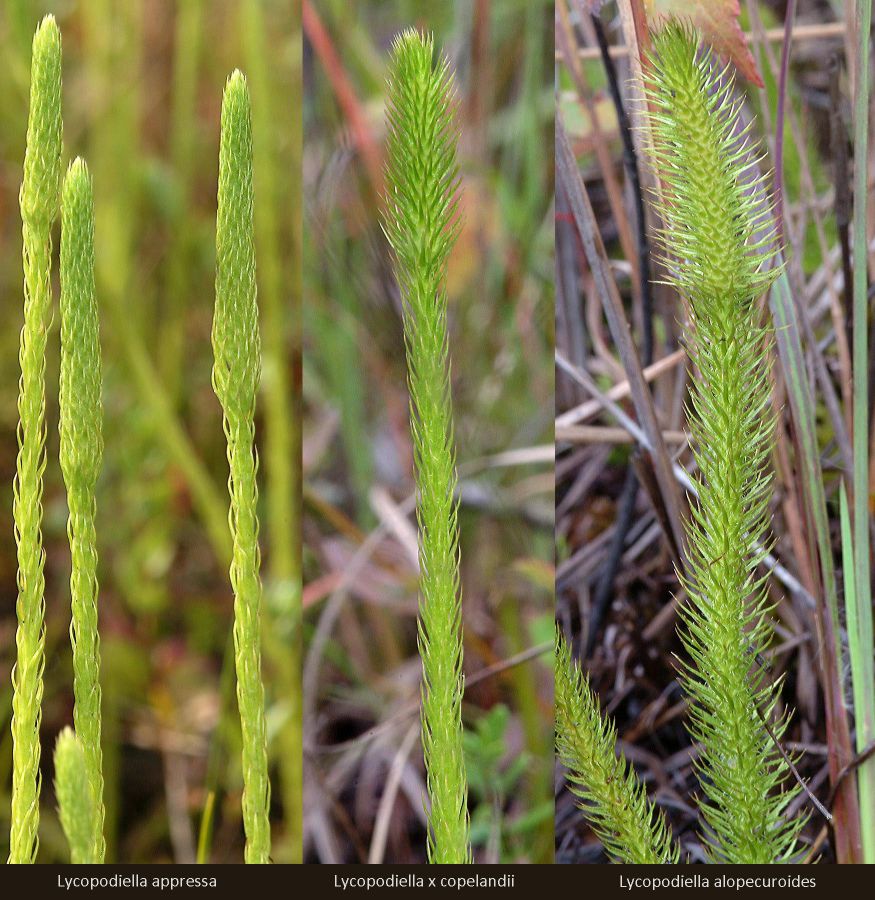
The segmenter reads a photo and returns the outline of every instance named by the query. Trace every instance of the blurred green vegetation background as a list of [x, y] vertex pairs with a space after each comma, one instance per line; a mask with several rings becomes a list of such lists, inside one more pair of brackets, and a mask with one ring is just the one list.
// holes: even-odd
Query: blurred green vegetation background
[[553, 854], [552, 649], [553, 607], [553, 8], [546, 0], [432, 2], [357, 0], [304, 0], [304, 225], [304, 588], [305, 860], [312, 862], [424, 862], [424, 796], [418, 709], [420, 666], [416, 644], [417, 573], [411, 449], [400, 303], [380, 222], [386, 65], [393, 36], [411, 24], [432, 31], [455, 71], [459, 97], [462, 233], [451, 262], [448, 287], [452, 393], [461, 484], [461, 543], [466, 686], [464, 714], [475, 859], [487, 862], [550, 862]]
[[[0, 54], [4, 63], [4, 87], [0, 94], [0, 537], [0, 856], [6, 857], [11, 769], [11, 670], [14, 660], [16, 560], [11, 511], [17, 440], [18, 335], [22, 320], [21, 226], [17, 202], [26, 133], [31, 37], [44, 13], [55, 14], [63, 35], [65, 162], [82, 154], [93, 172], [96, 209], [96, 265], [104, 364], [105, 452], [98, 497], [108, 862], [194, 862], [203, 810], [212, 791], [216, 800], [207, 858], [219, 862], [242, 862], [239, 739], [232, 664], [227, 666], [233, 599], [228, 581], [227, 467], [220, 409], [210, 386], [216, 193], [220, 104], [226, 75], [239, 66], [249, 78], [253, 107], [259, 302], [262, 316], [263, 374], [258, 413], [265, 620], [264, 663], [272, 771], [275, 862], [294, 862], [300, 855], [299, 621], [298, 444], [293, 397], [299, 389], [297, 314], [300, 255], [300, 4], [280, 0], [5, 0], [0, 9]], [[54, 808], [50, 751], [58, 731], [73, 720], [66, 504], [58, 463], [58, 314], [50, 333], [47, 369], [47, 451], [45, 499], [47, 650], [43, 728], [41, 862], [66, 862], [66, 850]]]

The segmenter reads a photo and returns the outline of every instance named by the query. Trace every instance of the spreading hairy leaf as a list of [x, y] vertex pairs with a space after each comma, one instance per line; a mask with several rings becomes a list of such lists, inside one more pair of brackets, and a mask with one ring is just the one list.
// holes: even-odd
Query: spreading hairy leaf
[[[698, 478], [698, 495], [687, 524], [688, 572], [681, 578], [691, 601], [680, 606], [682, 640], [689, 657], [681, 663], [682, 683], [691, 700], [689, 730], [704, 747], [698, 762], [704, 796], [703, 813], [709, 828], [705, 837], [717, 862], [774, 863], [792, 860], [801, 821], [784, 819], [784, 810], [794, 791], [780, 792], [789, 770], [763, 724], [775, 711], [779, 686], [766, 681], [755, 660], [770, 638], [765, 580], [757, 571], [766, 551], [771, 483], [768, 465], [774, 439], [769, 378], [770, 332], [761, 324], [758, 300], [774, 278], [772, 215], [746, 129], [741, 128], [731, 80], [723, 79], [711, 52], [699, 50], [697, 35], [685, 25], [670, 24], [656, 36], [646, 86], [656, 162], [664, 187], [659, 204], [664, 226], [662, 238], [674, 284], [687, 299], [691, 316], [684, 335], [695, 370], [689, 413]], [[787, 717], [779, 715], [771, 728], [778, 739], [786, 729]]]
[[417, 513], [419, 525], [420, 588], [419, 647], [423, 663], [422, 738], [431, 808], [429, 816], [429, 860], [434, 863], [464, 863], [470, 861], [467, 785], [462, 740], [461, 702], [463, 693], [461, 615], [455, 457], [450, 390], [446, 284], [447, 262], [459, 229], [457, 211], [458, 169], [456, 159], [457, 138], [452, 77], [446, 59], [434, 60], [433, 39], [410, 29], [399, 36], [393, 45], [386, 116], [389, 125], [385, 231], [394, 255], [395, 271], [402, 299], [417, 490]]
[[663, 815], [648, 800], [645, 787], [622, 755], [616, 756], [617, 735], [615, 726], [601, 715], [597, 698], [579, 667], [572, 658], [570, 649], [557, 626], [555, 638], [555, 713], [556, 747], [559, 758], [568, 771], [567, 777], [594, 830], [611, 856], [620, 861], [631, 864], [677, 863], [679, 853], [672, 840]]
[[732, 61], [741, 73], [752, 83], [760, 87], [765, 86], [739, 23], [740, 9], [738, 0], [644, 0], [648, 20], [654, 29], [669, 17], [677, 17], [685, 20], [697, 28], [709, 44], [722, 56]]

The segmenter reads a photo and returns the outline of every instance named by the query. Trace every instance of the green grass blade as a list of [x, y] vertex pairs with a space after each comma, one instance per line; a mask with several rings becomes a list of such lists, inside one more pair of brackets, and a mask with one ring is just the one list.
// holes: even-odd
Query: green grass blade
[[209, 863], [212, 841], [215, 812], [216, 794], [215, 790], [208, 790], [201, 818], [198, 836], [196, 862], [200, 865]]
[[177, 6], [173, 40], [174, 47], [170, 123], [170, 161], [179, 184], [179, 208], [166, 269], [167, 277], [164, 290], [175, 301], [163, 307], [160, 324], [159, 368], [171, 405], [178, 407], [185, 361], [185, 318], [189, 310], [193, 261], [193, 236], [183, 224], [192, 212], [194, 178], [199, 160], [196, 129], [191, 126], [197, 115], [199, 69], [203, 62], [204, 26], [208, 5], [206, 0], [186, 0]]
[[[860, 674], [863, 679], [863, 705], [855, 707], [855, 713], [858, 750], [875, 740], [875, 688], [872, 671], [873, 637], [870, 565], [869, 462], [868, 331], [869, 327], [867, 222], [868, 192], [869, 67], [872, 0], [856, 0], [856, 29], [858, 40], [855, 57], [854, 140], [855, 173], [854, 178], [853, 249], [854, 269], [853, 302], [853, 347], [854, 421], [853, 444], [854, 464], [853, 519], [856, 604], [858, 611], [858, 639], [867, 662]], [[859, 767], [858, 776], [864, 863], [875, 863], [875, 758], [870, 758]]]
[[[840, 487], [840, 518], [842, 542], [842, 560], [845, 577], [844, 594], [849, 650], [849, 657], [854, 708], [857, 713], [865, 715], [865, 711], [871, 702], [872, 687], [875, 676], [871, 649], [861, 638], [861, 619], [866, 616], [866, 611], [861, 609], [856, 589], [853, 536], [846, 489], [843, 482]], [[863, 795], [861, 780], [861, 825], [875, 814], [875, 809], [862, 805]], [[855, 743], [859, 753], [868, 745], [861, 732], [859, 718]]]
[[[842, 686], [840, 617], [831, 537], [817, 436], [814, 400], [803, 352], [799, 316], [786, 274], [783, 270], [778, 274], [769, 296], [777, 347], [787, 389], [799, 450], [799, 462], [804, 478], [804, 495], [814, 532], [820, 566], [822, 590], [818, 592], [816, 615], [819, 621], [818, 633], [823, 655], [825, 706], [830, 747], [830, 775], [834, 780], [842, 768], [850, 762], [852, 749], [847, 707]], [[847, 778], [841, 785], [834, 808], [838, 858], [852, 861], [858, 853], [859, 816], [856, 792], [851, 781]]]
[[[300, 317], [299, 274], [300, 227], [296, 211], [300, 209], [301, 122], [298, 116], [293, 134], [293, 152], [280, 155], [276, 146], [276, 101], [288, 103], [287, 85], [271, 73], [268, 29], [261, 0], [248, 0], [240, 5], [242, 31], [246, 37], [247, 70], [253, 97], [254, 190], [259, 199], [255, 214], [255, 233], [259, 267], [259, 292], [264, 338], [264, 465], [268, 487], [265, 498], [268, 559], [265, 599], [268, 628], [264, 650], [278, 699], [288, 710], [276, 740], [285, 827], [284, 855], [274, 854], [279, 862], [301, 863], [303, 848], [303, 751], [301, 695], [301, 576], [299, 496], [300, 409], [291, 384], [292, 336]], [[293, 168], [294, 195], [287, 197], [283, 190], [282, 166]], [[300, 71], [296, 65], [292, 83], [292, 106], [300, 106]], [[294, 42], [295, 53], [301, 53], [300, 34]], [[283, 237], [287, 224], [292, 232], [291, 242]]]

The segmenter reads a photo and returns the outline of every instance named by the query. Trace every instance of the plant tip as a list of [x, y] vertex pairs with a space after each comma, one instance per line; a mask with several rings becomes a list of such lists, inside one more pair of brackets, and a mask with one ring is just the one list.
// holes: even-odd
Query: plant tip
[[89, 170], [86, 162], [82, 157], [78, 156], [73, 160], [71, 161], [68, 168], [67, 179], [70, 180], [74, 178], [85, 177], [89, 177]]
[[235, 68], [231, 74], [228, 77], [226, 84], [226, 92], [232, 88], [237, 89], [247, 89], [247, 80], [245, 75], [239, 68]]
[[75, 733], [71, 726], [67, 725], [59, 732], [56, 741], [56, 747], [62, 746], [71, 742], [76, 743], [76, 738]]
[[34, 34], [32, 45], [32, 50], [34, 55], [45, 52], [52, 52], [59, 48], [61, 43], [61, 35], [55, 19], [53, 15], [48, 14], [41, 21]]

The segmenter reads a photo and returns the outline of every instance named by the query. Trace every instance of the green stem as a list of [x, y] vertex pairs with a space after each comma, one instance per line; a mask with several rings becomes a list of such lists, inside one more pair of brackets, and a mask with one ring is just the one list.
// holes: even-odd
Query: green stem
[[[701, 809], [711, 831], [706, 839], [717, 861], [733, 863], [774, 863], [792, 860], [802, 819], [783, 820], [787, 797], [778, 792], [789, 770], [761, 723], [771, 717], [778, 699], [778, 685], [765, 682], [761, 669], [751, 661], [770, 639], [765, 579], [758, 575], [768, 526], [771, 477], [767, 468], [773, 440], [769, 374], [770, 332], [761, 325], [758, 299], [774, 279], [772, 235], [757, 233], [771, 214], [760, 179], [751, 170], [757, 160], [742, 131], [738, 137], [738, 114], [729, 83], [721, 82], [710, 51], [700, 51], [696, 34], [674, 23], [656, 36], [647, 87], [655, 157], [664, 188], [659, 210], [665, 223], [663, 239], [672, 260], [672, 281], [689, 302], [690, 316], [685, 338], [695, 370], [689, 412], [698, 477], [698, 497], [687, 524], [688, 570], [681, 578], [691, 601], [679, 607], [683, 627], [681, 637], [690, 659], [682, 662], [682, 681], [691, 701], [689, 731], [704, 747], [698, 764], [705, 798]], [[781, 715], [771, 728], [778, 740], [788, 720]]]
[[103, 451], [102, 425], [100, 340], [94, 278], [94, 211], [91, 179], [84, 161], [77, 158], [71, 165], [64, 183], [62, 204], [61, 277], [60, 463], [67, 490], [69, 512], [68, 531], [71, 550], [71, 592], [75, 730], [83, 749], [87, 781], [93, 794], [94, 812], [88, 862], [104, 863], [105, 853], [101, 722], [100, 653], [99, 649], [96, 514], [95, 488]]
[[471, 861], [466, 774], [462, 743], [462, 638], [455, 458], [449, 372], [449, 351], [445, 281], [448, 259], [458, 232], [457, 203], [458, 175], [452, 77], [446, 60], [433, 64], [433, 41], [410, 28], [395, 41], [390, 69], [387, 114], [389, 129], [385, 231], [394, 252], [396, 274], [402, 297], [416, 478], [419, 531], [420, 587], [419, 649], [423, 664], [422, 711], [422, 739], [430, 800], [428, 856], [431, 863], [466, 863]]
[[61, 37], [53, 16], [47, 16], [36, 31], [33, 42], [29, 122], [20, 201], [23, 229], [24, 291], [24, 322], [20, 340], [19, 447], [13, 505], [18, 564], [17, 630], [16, 635], [17, 660], [13, 672], [13, 774], [9, 862], [34, 863], [38, 846], [40, 775], [40, 730], [45, 645], [44, 552], [41, 534], [43, 479], [45, 464], [45, 350], [51, 306], [51, 226], [57, 214], [61, 179], [62, 126], [61, 107]]
[[581, 805], [605, 848], [615, 859], [628, 864], [650, 864], [677, 863], [678, 851], [673, 842], [663, 815], [649, 801], [644, 785], [622, 755], [616, 756], [616, 727], [601, 714], [597, 698], [571, 654], [571, 650], [557, 626], [555, 637], [555, 732], [557, 755], [568, 771], [567, 777], [573, 792], [582, 800]]
[[269, 781], [261, 661], [260, 609], [261, 605], [260, 560], [258, 533], [254, 411], [260, 372], [260, 346], [256, 299], [252, 167], [252, 137], [249, 92], [244, 76], [236, 70], [226, 84], [222, 103], [217, 226], [216, 304], [212, 335], [214, 353], [213, 386], [223, 408], [223, 423], [228, 445], [230, 506], [229, 522], [234, 546], [230, 574], [234, 595], [234, 623], [238, 704], [241, 718], [244, 790], [242, 803], [246, 842], [246, 863], [270, 862]]

